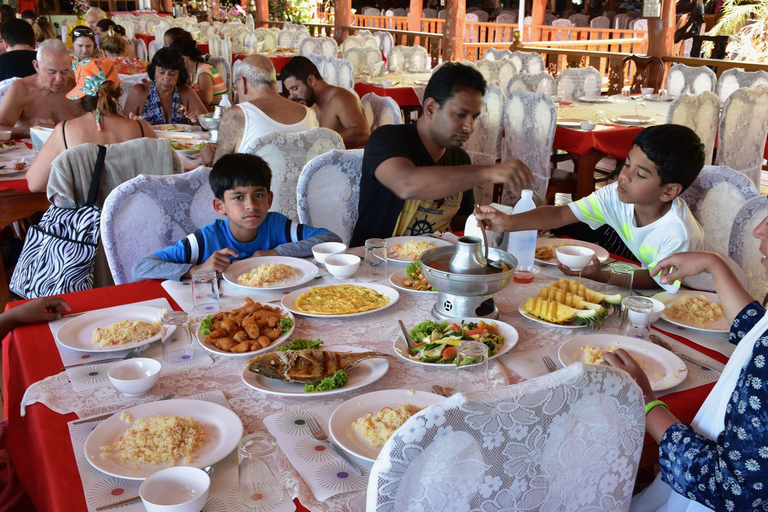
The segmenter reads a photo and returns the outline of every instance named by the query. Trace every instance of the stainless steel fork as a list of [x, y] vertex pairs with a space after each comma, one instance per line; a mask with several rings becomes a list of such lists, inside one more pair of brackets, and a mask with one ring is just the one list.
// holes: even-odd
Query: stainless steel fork
[[547, 369], [550, 373], [556, 371], [557, 367], [553, 360], [548, 356], [543, 356], [542, 359]]
[[341, 448], [331, 441], [327, 440], [327, 435], [315, 419], [307, 419], [306, 422], [308, 428], [312, 436], [317, 440], [332, 448], [337, 455], [341, 458], [357, 472], [363, 476], [363, 472], [345, 452]]

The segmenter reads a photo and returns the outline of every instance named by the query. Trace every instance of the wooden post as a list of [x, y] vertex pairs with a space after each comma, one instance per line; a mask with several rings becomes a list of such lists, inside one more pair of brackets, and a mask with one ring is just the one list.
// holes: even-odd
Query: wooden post
[[[532, 19], [531, 24], [535, 27], [539, 27], [545, 23], [545, 12], [547, 4], [547, 0], [533, 0], [532, 11]], [[540, 41], [542, 32], [540, 27], [535, 29], [531, 30], [531, 41]]]
[[[661, 14], [661, 18], [648, 18], [648, 36], [649, 46], [648, 55], [662, 59], [666, 56], [674, 54], [674, 36], [676, 20], [676, 0], [662, 0]], [[658, 66], [649, 66], [649, 83], [662, 84], [668, 65], [665, 65], [665, 70], [658, 70]]]
[[446, 0], [446, 6], [447, 10], [446, 14], [443, 44], [443, 61], [456, 61], [460, 62], [464, 60], [464, 53], [463, 42], [466, 11], [466, 7], [465, 0]]
[[[412, 32], [422, 32], [421, 20], [423, 12], [423, 0], [410, 0], [410, 10], [408, 16], [409, 17], [408, 24], [408, 30]], [[415, 44], [426, 46], [426, 42], [420, 41]]]
[[267, 23], [265, 23], [269, 21], [269, 15], [268, 0], [255, 0], [256, 13], [255, 14], [255, 26], [259, 26], [268, 27]]
[[349, 31], [340, 27], [345, 26], [351, 26], [351, 0], [336, 0], [335, 3], [334, 26], [334, 38], [340, 46], [349, 34]]

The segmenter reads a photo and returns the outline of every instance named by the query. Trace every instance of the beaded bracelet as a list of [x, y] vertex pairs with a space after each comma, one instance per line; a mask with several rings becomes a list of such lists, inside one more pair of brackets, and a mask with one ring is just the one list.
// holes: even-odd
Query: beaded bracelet
[[660, 400], [656, 400], [649, 402], [645, 407], [645, 415], [647, 416], [650, 411], [657, 406], [662, 406], [668, 410], [669, 410], [669, 408], [665, 403]]

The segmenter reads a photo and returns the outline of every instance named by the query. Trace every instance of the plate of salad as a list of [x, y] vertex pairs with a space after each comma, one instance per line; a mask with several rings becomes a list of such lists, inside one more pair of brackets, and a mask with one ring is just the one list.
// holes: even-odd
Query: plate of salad
[[436, 294], [439, 292], [429, 284], [423, 274], [420, 262], [416, 261], [407, 265], [406, 267], [395, 272], [390, 277], [390, 283], [397, 288], [406, 291], [421, 294]]
[[497, 357], [511, 350], [518, 343], [519, 335], [515, 328], [508, 324], [499, 321], [480, 318], [468, 318], [455, 323], [426, 320], [409, 331], [412, 338], [417, 344], [411, 352], [402, 336], [398, 337], [394, 344], [395, 353], [404, 360], [426, 366], [446, 366], [454, 368], [457, 348], [461, 342], [470, 340], [484, 342], [489, 348], [489, 360]]
[[[361, 361], [346, 372], [342, 370], [314, 385], [288, 382], [276, 379], [271, 379], [250, 371], [247, 367], [243, 370], [242, 379], [247, 386], [262, 393], [280, 396], [303, 397], [311, 398], [343, 393], [363, 387], [375, 382], [385, 375], [389, 368], [389, 363], [386, 358], [375, 358]], [[353, 346], [337, 345], [325, 346], [322, 339], [311, 340], [297, 338], [287, 344], [277, 347], [274, 351], [317, 349], [339, 352], [365, 352], [372, 349]]]
[[[201, 321], [197, 331], [197, 338], [203, 348], [210, 353], [223, 356], [252, 356], [272, 350], [289, 339], [295, 328], [295, 318], [291, 312], [284, 308], [270, 305], [282, 316], [277, 327], [280, 327], [280, 336], [270, 343], [265, 347], [241, 352], [230, 350], [224, 350], [208, 340], [215, 323], [211, 315], [204, 317]], [[224, 317], [221, 320], [236, 320], [238, 309], [230, 311], [222, 311], [212, 316]], [[226, 337], [230, 336], [234, 339], [236, 339], [234, 334], [230, 335], [228, 334], [220, 337]], [[233, 347], [238, 342], [233, 342]], [[247, 303], [242, 307], [248, 307]], [[249, 338], [248, 341], [254, 341]]]
[[205, 140], [195, 139], [181, 139], [171, 138], [170, 143], [172, 149], [176, 150], [179, 154], [186, 155], [194, 154], [200, 151], [205, 146], [206, 142]]

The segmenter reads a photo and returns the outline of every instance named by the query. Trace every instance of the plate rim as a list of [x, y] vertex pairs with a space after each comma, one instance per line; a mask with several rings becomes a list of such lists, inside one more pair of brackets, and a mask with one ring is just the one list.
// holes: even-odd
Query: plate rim
[[[254, 257], [246, 258], [232, 262], [230, 265], [222, 274], [223, 279], [229, 284], [244, 290], [259, 292], [262, 291], [272, 291], [281, 290], [298, 287], [312, 280], [318, 275], [319, 271], [318, 267], [308, 260], [300, 258], [285, 256], [260, 256]], [[305, 267], [302, 271], [306, 270], [306, 276], [299, 282], [288, 285], [271, 286], [263, 287], [254, 287], [242, 285], [229, 278], [227, 273], [235, 267], [239, 267], [245, 261], [262, 260], [264, 264], [272, 262], [263, 260], [280, 260], [275, 262], [284, 263], [293, 266]], [[250, 268], [260, 265], [256, 264]]]
[[[171, 144], [171, 148], [178, 153], [183, 155], [188, 154], [198, 153], [202, 151], [202, 148], [198, 149], [178, 149], [174, 148], [170, 141], [172, 141], [172, 138], [169, 138], [169, 144]], [[183, 139], [187, 142], [202, 142], [204, 145], [209, 141], [201, 139]], [[178, 132], [181, 133], [186, 133], [184, 132]]]
[[401, 274], [404, 279], [406, 276], [406, 268], [401, 268], [389, 275], [389, 282], [396, 288], [403, 291], [422, 295], [436, 295], [440, 292], [436, 290], [415, 290], [398, 284], [394, 281], [394, 277], [397, 273], [399, 275]]
[[384, 238], [387, 243], [387, 260], [389, 263], [404, 264], [408, 264], [419, 260], [407, 260], [392, 258], [389, 255], [390, 241], [397, 240], [396, 244], [401, 240], [405, 240], [407, 241], [415, 239], [423, 239], [431, 243], [435, 243], [439, 247], [453, 246], [454, 244], [446, 240], [439, 238], [421, 235], [405, 235], [401, 236]]
[[[136, 309], [152, 309], [158, 312], [157, 321], [160, 321], [159, 312], [166, 308], [153, 306], [129, 304], [128, 305], [105, 308], [89, 311], [79, 316], [71, 318], [59, 327], [54, 338], [57, 343], [66, 348], [77, 352], [92, 353], [103, 353], [116, 352], [128, 350], [152, 343], [162, 338], [162, 330], [155, 335], [139, 342], [133, 342], [101, 349], [94, 348], [90, 349], [80, 348], [75, 348], [61, 341], [60, 334], [62, 330], [67, 328], [71, 329], [73, 325], [93, 317], [97, 317], [104, 314], [104, 311], [109, 310], [120, 309], [121, 312], [127, 308]], [[94, 360], [94, 364], [99, 362]], [[131, 318], [122, 318], [126, 320]]]
[[366, 311], [356, 313], [335, 315], [324, 315], [302, 312], [294, 309], [285, 302], [291, 299], [295, 305], [295, 300], [302, 294], [310, 290], [310, 288], [322, 288], [330, 286], [337, 286], [340, 284], [325, 284], [307, 287], [296, 290], [284, 296], [281, 300], [280, 304], [294, 314], [318, 318], [349, 318], [378, 312], [387, 309], [399, 301], [399, 293], [396, 289], [386, 285], [375, 283], [364, 283], [360, 284], [354, 283], [340, 283], [343, 284], [349, 284], [365, 288], [368, 287], [379, 293], [386, 293], [390, 300], [389, 303], [382, 307]]
[[[641, 116], [633, 114], [628, 114], [624, 115], [618, 115], [611, 117], [611, 123], [631, 126], [640, 126], [649, 124], [655, 122], [655, 118], [650, 116]], [[621, 120], [622, 117], [642, 117], [647, 119], [647, 121], [631, 121]]]
[[[675, 296], [680, 294], [699, 295], [703, 295], [707, 296], [707, 300], [712, 301], [712, 295], [716, 299], [718, 304], [722, 305], [719, 296], [716, 292], [699, 291], [683, 289], [681, 289], [674, 294], [664, 291], [658, 293], [650, 297], [660, 301], [665, 304], [665, 309], [661, 315], [661, 319], [679, 327], [688, 328], [702, 332], [713, 333], [729, 333], [731, 328], [721, 330], [717, 329], [703, 328], [696, 326], [685, 324], [671, 318], [666, 315], [666, 307], [668, 302], [672, 301]], [[670, 296], [666, 301], [658, 297], [666, 295], [665, 294]]]
[[[548, 243], [542, 245], [548, 245], [551, 243], [557, 243], [557, 241], [570, 242], [574, 242], [574, 245], [578, 245], [595, 250], [595, 254], [600, 262], [602, 263], [610, 258], [610, 252], [606, 249], [594, 243], [574, 239], [555, 237], [537, 237], [537, 249], [539, 246], [539, 241], [547, 239]], [[551, 266], [557, 266], [557, 262], [555, 262], [534, 258], [535, 263]], [[606, 251], [602, 257], [598, 255], [598, 251]]]
[[558, 328], [568, 329], [570, 330], [584, 328], [588, 327], [588, 325], [574, 325], [556, 324], [536, 317], [527, 312], [524, 307], [525, 302], [529, 298], [525, 298], [519, 303], [518, 308], [518, 312], [525, 318], [551, 327]]
[[[280, 346], [286, 342], [293, 333], [296, 327], [296, 319], [292, 312], [288, 310], [280, 304], [267, 304], [267, 305], [279, 307], [282, 314], [288, 314], [292, 321], [293, 325], [291, 329], [286, 333], [280, 336], [266, 347], [253, 351], [242, 353], [237, 353], [227, 352], [217, 348], [209, 346], [201, 337], [209, 335], [203, 335], [200, 331], [201, 327], [199, 324], [195, 334], [198, 342], [202, 348], [212, 354], [227, 357], [248, 357], [260, 354]], [[230, 311], [244, 306], [239, 306], [221, 310], [216, 313], [223, 311]]]
[[563, 118], [556, 120], [556, 125], [567, 127], [576, 127], [580, 128], [582, 122], [588, 122], [588, 119], [572, 118]]

